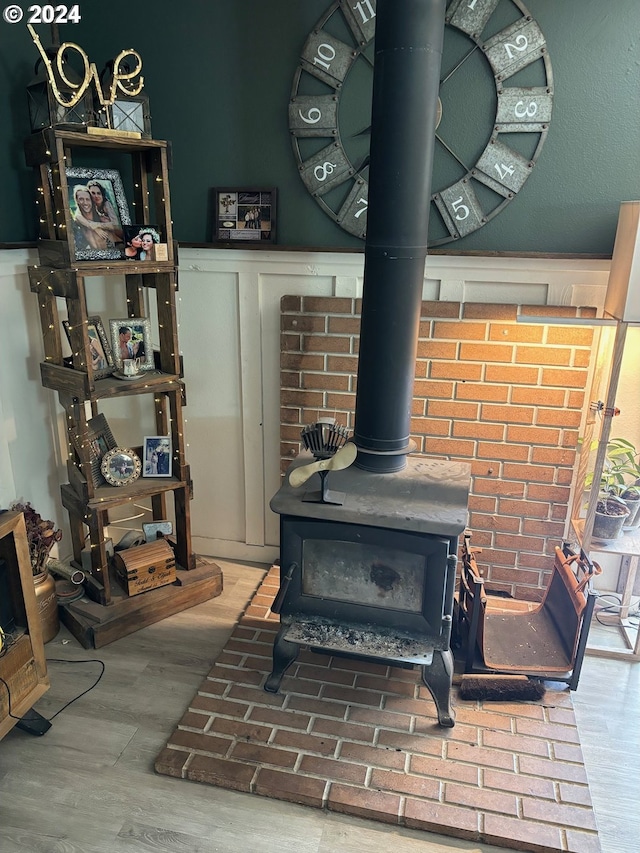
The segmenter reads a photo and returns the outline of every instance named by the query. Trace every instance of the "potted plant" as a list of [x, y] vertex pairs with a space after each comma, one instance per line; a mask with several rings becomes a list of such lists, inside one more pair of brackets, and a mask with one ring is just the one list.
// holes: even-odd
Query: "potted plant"
[[53, 521], [43, 519], [28, 502], [16, 502], [11, 505], [11, 510], [23, 513], [37, 602], [43, 629], [43, 639], [45, 643], [54, 638], [59, 631], [59, 622], [55, 581], [53, 577], [49, 572], [47, 566], [52, 548], [62, 537], [62, 530], [56, 529]]
[[608, 441], [606, 462], [609, 469], [611, 486], [629, 509], [630, 513], [624, 524], [625, 528], [632, 528], [640, 524], [640, 454], [631, 442], [622, 438], [615, 438]]
[[[622, 533], [624, 528], [630, 528], [640, 521], [640, 465], [638, 461], [638, 453], [632, 443], [625, 439], [616, 438], [609, 441], [600, 481], [600, 485], [592, 534], [595, 539], [610, 540], [618, 538]], [[585, 485], [589, 487], [593, 481], [593, 474], [587, 476]]]

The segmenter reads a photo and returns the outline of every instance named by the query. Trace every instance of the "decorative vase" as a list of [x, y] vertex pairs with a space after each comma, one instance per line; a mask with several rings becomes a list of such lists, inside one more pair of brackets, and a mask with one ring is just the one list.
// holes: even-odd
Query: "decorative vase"
[[43, 642], [47, 643], [57, 635], [60, 625], [58, 611], [58, 606], [55, 583], [53, 576], [46, 570], [33, 576], [37, 607], [39, 613], [42, 626], [43, 638]]

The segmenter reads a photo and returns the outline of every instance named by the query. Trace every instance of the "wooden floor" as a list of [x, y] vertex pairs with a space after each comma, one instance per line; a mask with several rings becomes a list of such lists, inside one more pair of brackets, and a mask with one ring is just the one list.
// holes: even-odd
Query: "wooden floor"
[[[97, 651], [85, 651], [65, 629], [46, 646], [47, 656], [81, 663], [50, 663], [51, 690], [35, 706], [47, 718], [92, 684], [101, 669], [96, 660], [105, 661], [106, 671], [98, 686], [56, 717], [46, 735], [37, 738], [15, 729], [0, 743], [0, 851], [10, 853], [201, 853], [375, 853], [392, 846], [397, 853], [446, 853], [453, 850], [486, 853], [499, 849], [420, 833], [154, 774], [153, 763], [223, 645], [235, 621], [263, 576], [261, 568], [220, 561], [226, 588], [221, 596], [135, 633]], [[627, 853], [638, 848], [640, 825], [640, 664], [587, 657], [579, 689], [573, 696], [603, 853]]]

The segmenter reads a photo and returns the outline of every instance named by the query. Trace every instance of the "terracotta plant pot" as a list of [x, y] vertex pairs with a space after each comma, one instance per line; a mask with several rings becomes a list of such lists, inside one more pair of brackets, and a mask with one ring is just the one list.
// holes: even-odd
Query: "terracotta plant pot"
[[624, 524], [629, 516], [629, 510], [619, 499], [611, 498], [600, 498], [597, 504], [593, 527], [592, 536], [595, 539], [607, 541], [616, 539], [621, 536]]

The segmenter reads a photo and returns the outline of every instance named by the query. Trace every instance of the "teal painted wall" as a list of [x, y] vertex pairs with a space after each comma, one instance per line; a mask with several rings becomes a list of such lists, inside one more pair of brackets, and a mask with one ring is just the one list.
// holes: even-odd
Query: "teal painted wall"
[[[210, 189], [215, 186], [278, 186], [278, 244], [296, 247], [360, 248], [363, 242], [341, 230], [311, 199], [298, 176], [287, 128], [287, 107], [293, 75], [305, 37], [329, 5], [329, 0], [186, 0], [137, 5], [115, 0], [107, 6], [84, 0], [81, 24], [61, 26], [61, 39], [79, 43], [99, 68], [123, 48], [134, 47], [142, 54], [154, 136], [172, 141], [174, 162], [171, 181], [175, 236], [182, 242], [208, 242], [211, 238]], [[634, 0], [529, 0], [527, 6], [545, 34], [553, 66], [555, 93], [554, 113], [548, 137], [536, 166], [517, 198], [498, 216], [474, 234], [444, 247], [454, 251], [529, 252], [611, 254], [619, 201], [640, 197], [640, 2]], [[24, 89], [38, 55], [24, 24], [12, 25], [0, 20], [0, 242], [25, 241], [36, 237], [32, 176], [24, 165], [22, 143], [29, 130]], [[48, 27], [39, 26], [42, 40], [48, 42]], [[472, 132], [472, 116], [460, 132]]]

